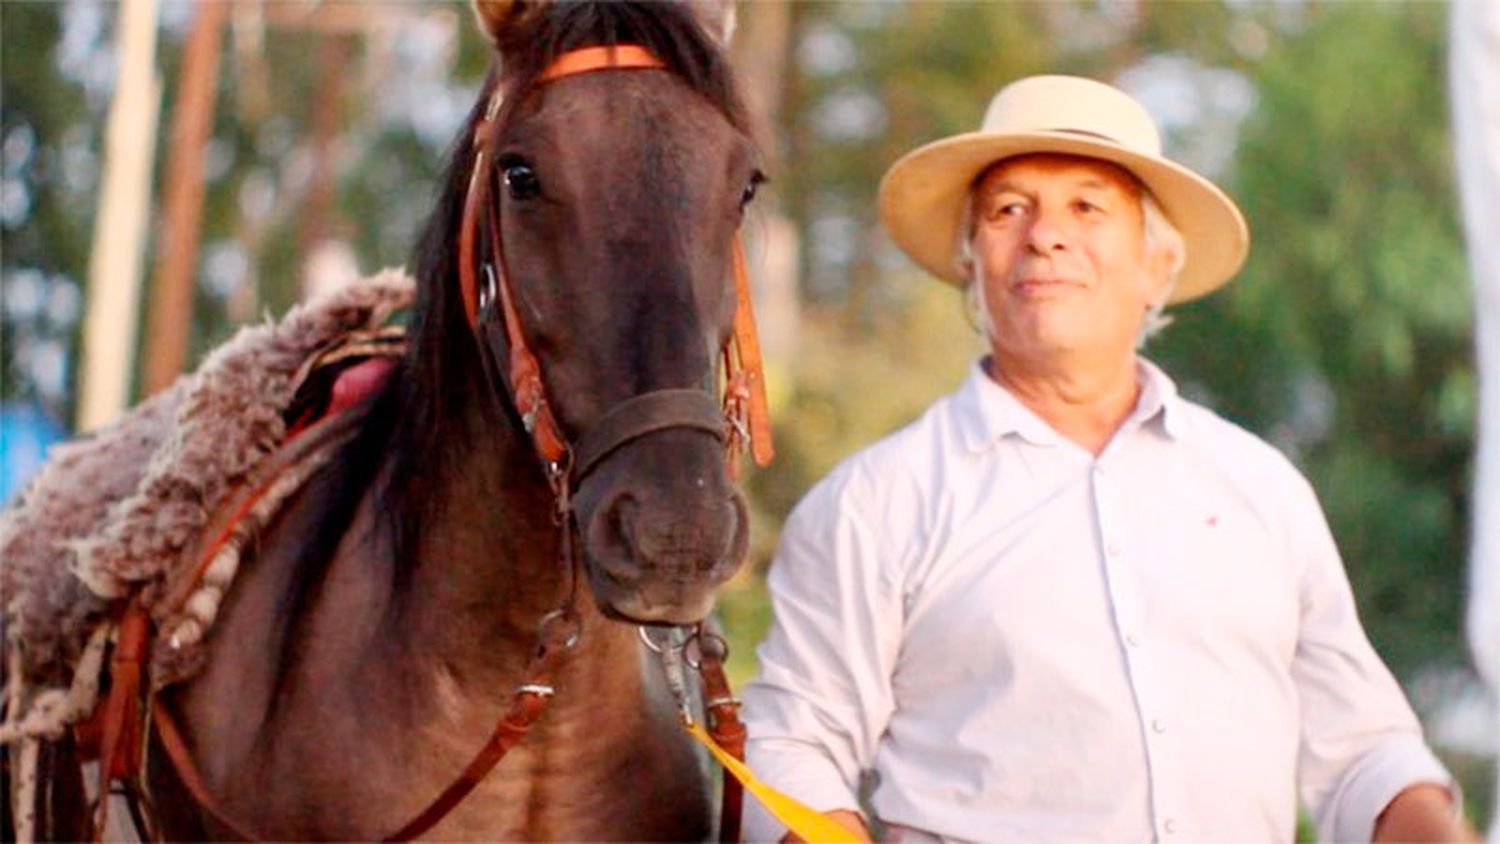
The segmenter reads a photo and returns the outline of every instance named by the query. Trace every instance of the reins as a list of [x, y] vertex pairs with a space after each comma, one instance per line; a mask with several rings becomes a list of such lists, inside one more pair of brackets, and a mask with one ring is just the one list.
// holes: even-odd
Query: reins
[[[571, 491], [598, 463], [630, 441], [671, 427], [701, 430], [723, 443], [730, 475], [737, 476], [739, 453], [748, 447], [757, 464], [766, 465], [773, 455], [764, 380], [743, 249], [737, 234], [731, 247], [735, 305], [732, 335], [719, 352], [724, 368], [724, 393], [718, 400], [702, 390], [668, 389], [641, 394], [616, 405], [573, 446], [564, 435], [549, 403], [539, 361], [527, 343], [504, 262], [503, 245], [485, 152], [492, 147], [503, 90], [497, 87], [475, 132], [475, 154], [459, 239], [459, 283], [465, 314], [490, 366], [502, 369], [485, 327], [498, 321], [506, 342], [505, 381], [554, 495], [554, 515], [559, 527], [559, 565], [565, 583], [559, 606], [540, 621], [536, 649], [506, 709], [483, 746], [457, 778], [413, 818], [383, 840], [412, 840], [433, 828], [479, 784], [511, 748], [524, 738], [554, 695], [552, 679], [559, 661], [581, 636], [581, 620], [574, 607], [578, 565]], [[211, 819], [239, 838], [260, 839], [248, 825], [228, 814], [207, 788], [175, 719], [143, 680], [151, 633], [151, 617], [138, 596], [126, 606], [111, 666], [111, 687], [103, 712], [99, 802], [95, 817], [95, 840], [103, 839], [112, 780], [125, 782], [133, 817], [140, 823], [142, 752], [152, 726], [182, 785]], [[746, 734], [722, 667], [727, 648], [702, 645], [717, 639], [698, 627], [691, 636], [701, 644], [695, 666], [702, 676], [714, 754], [742, 759]], [[581, 48], [562, 55], [537, 77], [537, 84], [594, 71], [665, 68], [659, 59], [638, 45]], [[741, 801], [739, 780], [726, 769], [720, 838], [737, 841]], [[490, 249], [486, 260], [480, 262], [478, 245], [482, 217]], [[702, 742], [702, 728], [693, 723], [680, 694], [686, 727]], [[141, 829], [149, 840], [161, 830]]]

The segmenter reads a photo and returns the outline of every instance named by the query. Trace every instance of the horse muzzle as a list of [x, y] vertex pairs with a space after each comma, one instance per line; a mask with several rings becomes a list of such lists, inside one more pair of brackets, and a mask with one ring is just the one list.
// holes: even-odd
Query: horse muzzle
[[702, 620], [711, 610], [719, 587], [736, 572], [744, 558], [748, 542], [748, 514], [744, 499], [729, 481], [723, 465], [723, 441], [701, 430], [674, 428], [634, 440], [602, 461], [581, 484], [574, 502], [583, 545], [584, 563], [597, 604], [606, 615], [635, 623], [688, 624]]

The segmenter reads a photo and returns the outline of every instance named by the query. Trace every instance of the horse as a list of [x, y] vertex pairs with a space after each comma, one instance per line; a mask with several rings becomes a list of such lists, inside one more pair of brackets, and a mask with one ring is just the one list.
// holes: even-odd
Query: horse
[[[477, 0], [476, 17], [500, 56], [452, 149], [438, 200], [412, 262], [418, 286], [406, 352], [362, 399], [360, 427], [265, 526], [219, 610], [201, 672], [158, 694], [201, 781], [195, 791], [155, 734], [148, 743], [146, 774], [157, 834], [169, 839], [378, 839], [400, 831], [461, 773], [545, 651], [546, 689], [527, 685], [527, 701], [552, 700], [504, 759], [429, 830], [438, 839], [691, 840], [710, 836], [713, 801], [704, 760], [679, 725], [679, 702], [642, 641], [641, 629], [699, 623], [746, 553], [748, 510], [727, 469], [718, 370], [739, 314], [733, 274], [739, 226], [763, 174], [714, 13], [682, 4], [616, 2], [538, 3]], [[588, 68], [559, 67], [590, 56]]]

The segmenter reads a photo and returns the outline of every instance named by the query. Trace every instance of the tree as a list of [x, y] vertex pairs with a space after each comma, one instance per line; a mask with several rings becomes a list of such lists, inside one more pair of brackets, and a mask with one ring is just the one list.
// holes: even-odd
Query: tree
[[1461, 662], [1458, 625], [1474, 401], [1467, 286], [1457, 226], [1445, 105], [1442, 91], [1444, 12], [1439, 7], [1395, 4], [1325, 7], [1305, 31], [1276, 45], [1254, 72], [1260, 100], [1239, 144], [1234, 185], [1257, 242], [1246, 270], [1226, 293], [1190, 308], [1161, 346], [1168, 363], [1230, 417], [1271, 438], [1298, 460], [1318, 488], [1344, 555], [1373, 642], [1403, 676], [1432, 661]]

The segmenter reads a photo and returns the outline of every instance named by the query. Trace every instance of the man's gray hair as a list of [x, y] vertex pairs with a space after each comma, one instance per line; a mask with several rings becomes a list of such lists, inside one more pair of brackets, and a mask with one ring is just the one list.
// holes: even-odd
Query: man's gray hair
[[[1167, 288], [1162, 299], [1151, 307], [1144, 319], [1138, 346], [1143, 346], [1147, 340], [1171, 323], [1172, 317], [1163, 312], [1175, 289], [1180, 273], [1186, 262], [1186, 244], [1181, 232], [1168, 218], [1151, 192], [1142, 185], [1139, 193], [1143, 222], [1144, 251], [1149, 255], [1165, 249], [1172, 257]], [[979, 283], [978, 266], [973, 249], [976, 192], [971, 188], [963, 205], [956, 261], [966, 281], [964, 288], [966, 302], [978, 328], [988, 336], [993, 336], [993, 324], [983, 297], [984, 285]]]

